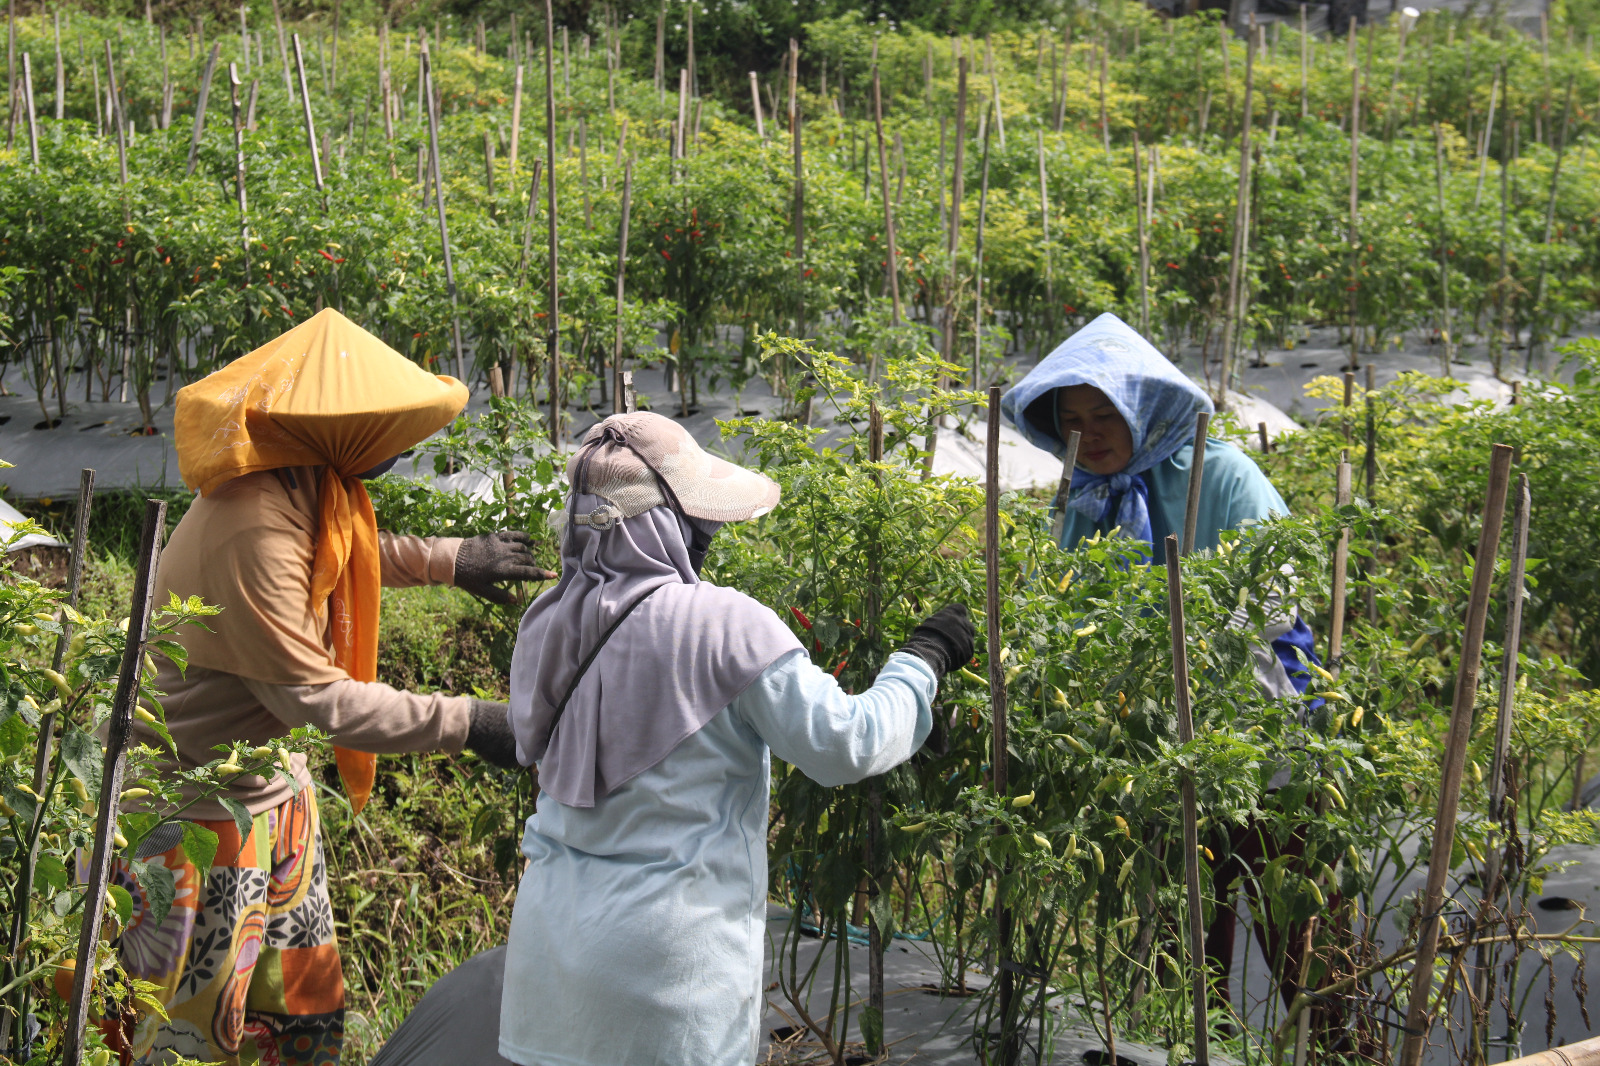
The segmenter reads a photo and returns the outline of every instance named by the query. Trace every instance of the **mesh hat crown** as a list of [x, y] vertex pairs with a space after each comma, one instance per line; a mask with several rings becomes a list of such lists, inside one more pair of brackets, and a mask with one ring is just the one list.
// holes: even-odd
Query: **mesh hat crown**
[[769, 513], [780, 500], [780, 486], [764, 476], [707, 453], [685, 429], [669, 418], [649, 412], [612, 415], [590, 429], [568, 467], [568, 478], [574, 492], [587, 492], [604, 498], [626, 518], [671, 502], [661, 486], [663, 481], [686, 516], [717, 522], [743, 521]]

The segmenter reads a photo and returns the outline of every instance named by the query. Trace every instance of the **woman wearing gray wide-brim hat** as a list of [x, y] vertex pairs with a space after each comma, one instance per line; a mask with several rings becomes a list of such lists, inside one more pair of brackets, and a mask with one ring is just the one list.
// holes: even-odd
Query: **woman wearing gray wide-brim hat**
[[779, 487], [761, 475], [708, 455], [678, 424], [655, 414], [612, 415], [589, 432], [570, 464], [561, 583], [534, 602], [521, 623], [512, 665], [511, 718], [521, 761], [539, 765], [541, 794], [521, 845], [527, 860], [505, 956], [499, 1051], [525, 1066], [745, 1066], [755, 1059], [762, 1011], [762, 940], [765, 921], [769, 749], [824, 786], [844, 784], [882, 773], [911, 757], [931, 729], [931, 704], [941, 675], [971, 657], [973, 634], [964, 607], [949, 606], [917, 628], [866, 692], [852, 697], [815, 664], [776, 613], [737, 591], [699, 580], [698, 567], [718, 526], [765, 514], [778, 504]]

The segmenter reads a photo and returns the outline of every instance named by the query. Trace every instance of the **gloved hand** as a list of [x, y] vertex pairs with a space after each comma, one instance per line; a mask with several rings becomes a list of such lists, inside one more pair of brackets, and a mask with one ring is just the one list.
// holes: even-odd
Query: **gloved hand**
[[509, 704], [473, 699], [468, 736], [464, 746], [492, 765], [505, 769], [514, 769], [520, 766], [517, 756], [515, 739], [509, 720]]
[[915, 628], [900, 650], [921, 657], [941, 678], [950, 671], [968, 662], [973, 657], [975, 632], [967, 607], [960, 603], [953, 603], [945, 606], [925, 620]]
[[529, 546], [532, 540], [524, 531], [502, 530], [498, 532], [465, 539], [460, 546], [455, 564], [454, 577], [455, 586], [491, 602], [504, 605], [513, 602], [511, 591], [497, 586], [500, 582], [548, 580], [558, 575], [534, 565]]

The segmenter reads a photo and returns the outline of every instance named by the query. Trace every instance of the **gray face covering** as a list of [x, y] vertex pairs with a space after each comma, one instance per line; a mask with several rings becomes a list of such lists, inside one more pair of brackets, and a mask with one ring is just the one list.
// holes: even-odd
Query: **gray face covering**
[[679, 520], [685, 527], [685, 540], [691, 565], [695, 575], [699, 575], [713, 538], [724, 523], [689, 517], [679, 513]]

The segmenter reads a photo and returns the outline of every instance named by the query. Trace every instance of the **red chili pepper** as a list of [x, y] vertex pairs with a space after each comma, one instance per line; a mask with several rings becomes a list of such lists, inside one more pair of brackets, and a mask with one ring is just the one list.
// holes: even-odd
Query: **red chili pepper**
[[807, 629], [811, 629], [811, 619], [806, 617], [806, 613], [797, 607], [791, 607], [788, 612], [794, 616], [794, 620], [800, 623], [801, 627]]
[[318, 253], [331, 262], [339, 262], [332, 255], [325, 250], [318, 249]]
[[832, 676], [836, 679], [841, 675], [848, 663], [848, 659], [846, 658], [839, 663], [832, 673]]

